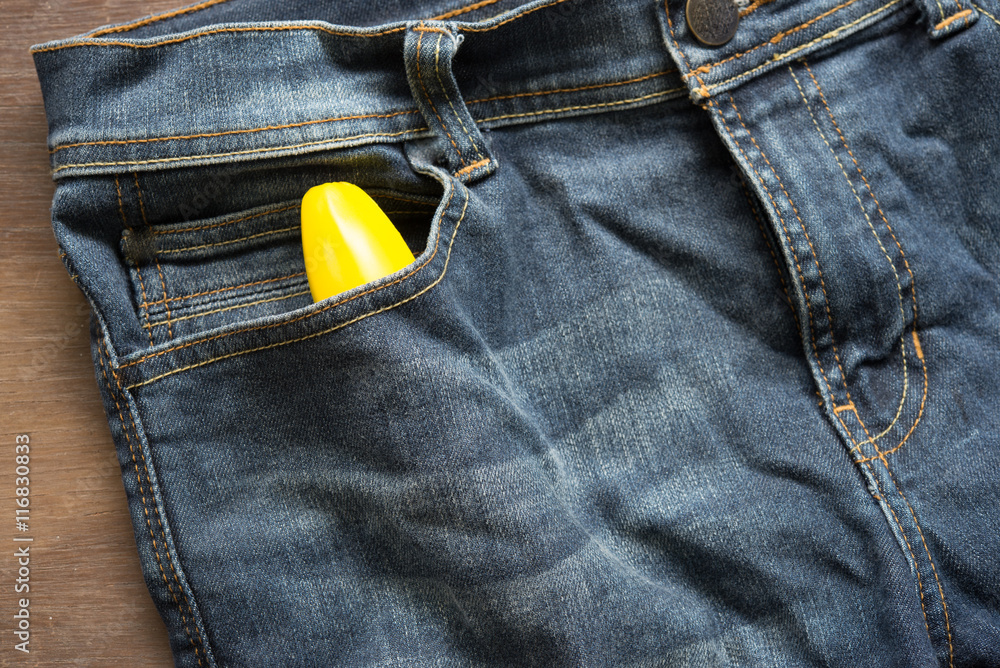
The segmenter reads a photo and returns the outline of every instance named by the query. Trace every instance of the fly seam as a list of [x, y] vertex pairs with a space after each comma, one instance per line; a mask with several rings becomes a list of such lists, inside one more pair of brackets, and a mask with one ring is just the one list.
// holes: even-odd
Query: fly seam
[[756, 206], [753, 202], [748, 189], [742, 178], [740, 178], [740, 186], [753, 214], [755, 220], [760, 231], [777, 270], [778, 276], [788, 305], [791, 311], [796, 324], [796, 328], [801, 332], [801, 328], [799, 323], [797, 314], [791, 296], [775, 251], [769, 239]]
[[915, 277], [901, 245], [892, 228], [871, 186], [860, 167], [859, 163], [848, 145], [845, 137], [834, 117], [822, 89], [807, 62], [802, 61], [813, 82], [827, 111], [829, 117], [840, 138], [843, 145], [854, 163], [856, 168], [884, 223], [899, 251], [905, 267], [910, 276], [911, 282], [910, 292], [913, 309], [913, 326], [911, 331], [916, 354], [921, 363], [924, 382], [921, 403], [917, 415], [910, 429], [898, 445], [892, 448], [889, 452], [898, 451], [910, 436], [923, 416], [929, 386], [927, 366], [920, 344], [917, 332], [918, 328], [918, 310]]
[[[107, 375], [104, 359], [106, 352], [102, 353], [103, 341], [98, 348], [98, 360], [109, 392], [116, 406], [121, 423], [122, 431], [125, 436], [135, 470], [138, 489], [145, 517], [158, 567], [164, 582], [179, 612], [183, 626], [197, 657], [199, 666], [203, 665], [198, 647], [188, 626], [188, 622], [174, 590], [167, 578], [152, 527], [145, 493], [132, 441], [128, 432], [121, 407], [115, 392]], [[119, 392], [123, 392], [117, 377], [112, 369]], [[154, 500], [154, 514], [158, 515]], [[107, 365], [110, 366], [110, 358]], [[149, 492], [152, 496], [152, 488]]]
[[[801, 85], [791, 66], [787, 66], [814, 126], [824, 143], [830, 151], [848, 184], [877, 243], [894, 274], [897, 292], [898, 306], [902, 323], [907, 322], [903, 304], [902, 288], [899, 276], [894, 263], [884, 246], [871, 220], [853, 183], [849, 177], [839, 157], [834, 151], [825, 134], [820, 127]], [[900, 347], [902, 359], [903, 379], [903, 385], [900, 400], [894, 417], [888, 426], [879, 434], [872, 439], [873, 443], [888, 434], [901, 415], [905, 404], [909, 382], [905, 338], [901, 334], [900, 341]]]
[[[162, 291], [166, 315], [166, 322], [168, 330], [168, 338], [172, 340], [173, 336], [170, 308], [167, 301], [168, 297], [167, 291], [161, 266], [155, 251], [153, 255], [159, 277]], [[148, 221], [146, 214], [141, 190], [138, 179], [137, 173], [133, 173], [141, 215], [145, 226], [148, 231], [152, 229]], [[147, 326], [149, 323], [148, 304], [147, 307]]]
[[812, 348], [816, 356], [817, 365], [828, 391], [832, 394], [832, 389], [823, 367], [822, 361], [819, 355], [815, 338], [815, 331], [812, 307], [809, 291], [804, 288], [805, 279], [799, 258], [783, 216], [770, 190], [737, 139], [721, 111], [717, 102], [709, 101], [709, 105], [714, 107], [719, 118], [733, 142], [757, 178], [761, 186], [767, 194], [777, 214], [793, 257], [797, 272], [803, 285], [803, 293], [805, 297], [809, 322], [809, 331]]
[[473, 138], [466, 127], [460, 115], [456, 109], [441, 78], [439, 59], [441, 42], [445, 33], [439, 36], [435, 49], [435, 72], [439, 85], [446, 100], [466, 137], [472, 145], [477, 154], [480, 159], [485, 159], [479, 148], [477, 143]]
[[[853, 402], [847, 383], [847, 378], [840, 360], [834, 336], [834, 323], [829, 304], [829, 297], [825, 288], [825, 283], [815, 250], [802, 219], [776, 171], [744, 122], [741, 115], [736, 106], [734, 98], [729, 96], [730, 103], [738, 119], [752, 142], [769, 168], [799, 222], [805, 238], [812, 254], [819, 278], [821, 290], [824, 296], [824, 306], [828, 318], [832, 349], [843, 383], [848, 402]], [[806, 291], [803, 278], [803, 291], [808, 295], [808, 289]], [[819, 354], [817, 350], [817, 359]]]

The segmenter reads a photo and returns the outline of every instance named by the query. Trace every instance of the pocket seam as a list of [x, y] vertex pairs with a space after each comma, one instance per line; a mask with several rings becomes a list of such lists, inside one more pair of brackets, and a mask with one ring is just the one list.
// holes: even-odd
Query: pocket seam
[[[462, 187], [464, 201], [449, 240], [441, 272], [437, 278], [417, 292], [391, 304], [359, 315], [345, 322], [302, 336], [217, 356], [170, 370], [139, 382], [128, 385], [127, 389], [137, 388], [178, 373], [203, 366], [217, 361], [311, 339], [338, 330], [371, 316], [391, 309], [415, 299], [437, 285], [445, 276], [456, 235], [466, 213], [469, 201], [469, 191], [459, 182], [452, 180], [451, 192], [442, 210], [442, 214], [450, 208], [456, 189]], [[377, 292], [404, 281], [417, 274], [435, 258], [440, 248], [441, 229], [439, 224], [432, 253], [418, 266], [390, 283], [382, 284], [324, 306], [319, 309], [291, 319], [224, 332], [144, 355], [137, 359], [120, 365], [120, 369], [138, 365], [146, 361], [181, 349], [248, 332], [286, 326], [314, 317], [331, 309], [369, 294]]]

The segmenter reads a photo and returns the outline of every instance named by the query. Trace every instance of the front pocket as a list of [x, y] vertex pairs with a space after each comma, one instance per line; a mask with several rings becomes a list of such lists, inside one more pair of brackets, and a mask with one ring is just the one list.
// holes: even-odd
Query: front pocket
[[[157, 343], [191, 336], [243, 322], [249, 322], [307, 307], [312, 303], [302, 255], [300, 231], [300, 200], [296, 199], [202, 220], [125, 230], [120, 248], [128, 263], [141, 326], [148, 331], [150, 340]], [[426, 245], [431, 219], [438, 200], [433, 197], [369, 188], [369, 192], [401, 232], [414, 255], [420, 255]]]
[[[180, 242], [180, 235], [170, 248], [184, 249], [168, 255], [197, 257], [197, 269], [188, 276], [202, 276], [194, 281], [205, 281], [206, 262], [224, 262], [228, 266], [239, 266], [241, 259], [261, 257], [261, 239], [271, 238], [266, 251], [274, 253], [271, 275], [259, 280], [282, 279], [271, 283], [247, 285], [217, 293], [245, 308], [202, 307], [201, 318], [190, 318], [179, 323], [199, 323], [179, 337], [156, 341], [154, 347], [137, 350], [122, 358], [120, 368], [126, 386], [135, 388], [223, 360], [328, 335], [375, 316], [389, 312], [426, 322], [435, 315], [423, 312], [429, 301], [416, 310], [402, 308], [433, 289], [444, 279], [459, 228], [468, 211], [470, 193], [460, 181], [438, 166], [413, 166], [425, 177], [424, 186], [437, 186], [444, 190], [439, 197], [427, 196], [428, 187], [419, 194], [365, 188], [388, 213], [416, 254], [415, 262], [392, 274], [314, 304], [307, 294], [267, 302], [260, 297], [267, 289], [295, 293], [294, 273], [305, 271], [298, 234], [286, 231], [289, 214], [297, 221], [298, 209], [278, 212], [279, 204], [269, 207], [275, 210], [250, 220], [210, 228], [214, 230], [228, 229], [230, 243], [212, 246], [207, 243]], [[424, 209], [393, 209], [384, 201], [406, 197], [410, 204], [437, 203], [429, 221], [421, 215]], [[260, 308], [267, 314], [246, 320], [238, 313]], [[221, 249], [233, 252], [234, 257], [213, 255], [210, 259], [202, 254]], [[198, 227], [244, 217], [234, 215], [215, 221], [200, 220]], [[260, 226], [240, 233], [232, 232], [243, 222]], [[201, 329], [209, 318], [220, 318], [211, 322], [226, 323], [211, 329]], [[187, 264], [177, 261], [174, 270]], [[296, 308], [287, 308], [291, 304], [301, 304]]]

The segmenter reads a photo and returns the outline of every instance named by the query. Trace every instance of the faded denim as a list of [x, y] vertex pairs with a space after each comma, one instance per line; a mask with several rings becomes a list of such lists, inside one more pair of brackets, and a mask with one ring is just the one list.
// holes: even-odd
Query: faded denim
[[[215, 1], [160, 17], [36, 47], [57, 187], [52, 220], [68, 269], [93, 306], [93, 352], [149, 590], [166, 623], [177, 666], [1000, 666], [1000, 3], [990, 0], [782, 0], [747, 4], [734, 40], [720, 48], [701, 47], [688, 32], [681, 0], [488, 2], [457, 9], [437, 3]], [[310, 186], [339, 179], [365, 187], [395, 222], [418, 259], [401, 272], [314, 305], [309, 297], [298, 233], [298, 201]]]

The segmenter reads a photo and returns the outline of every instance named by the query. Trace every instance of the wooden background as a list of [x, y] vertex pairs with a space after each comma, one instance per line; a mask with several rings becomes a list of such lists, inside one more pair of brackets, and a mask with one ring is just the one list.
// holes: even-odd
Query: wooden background
[[[40, 91], [29, 49], [33, 44], [79, 34], [103, 24], [122, 22], [189, 3], [182, 0], [0, 0], [0, 240], [0, 538], [0, 666], [172, 666], [165, 628], [150, 599], [141, 576], [119, 468], [97, 388], [89, 352], [88, 307], [61, 264], [48, 218], [53, 189], [46, 145], [47, 130]], [[30, 655], [15, 650], [14, 619], [18, 594], [14, 593], [16, 566], [14, 534], [33, 537], [30, 552]], [[15, 530], [15, 434], [30, 434], [30, 532], [21, 533]]]

